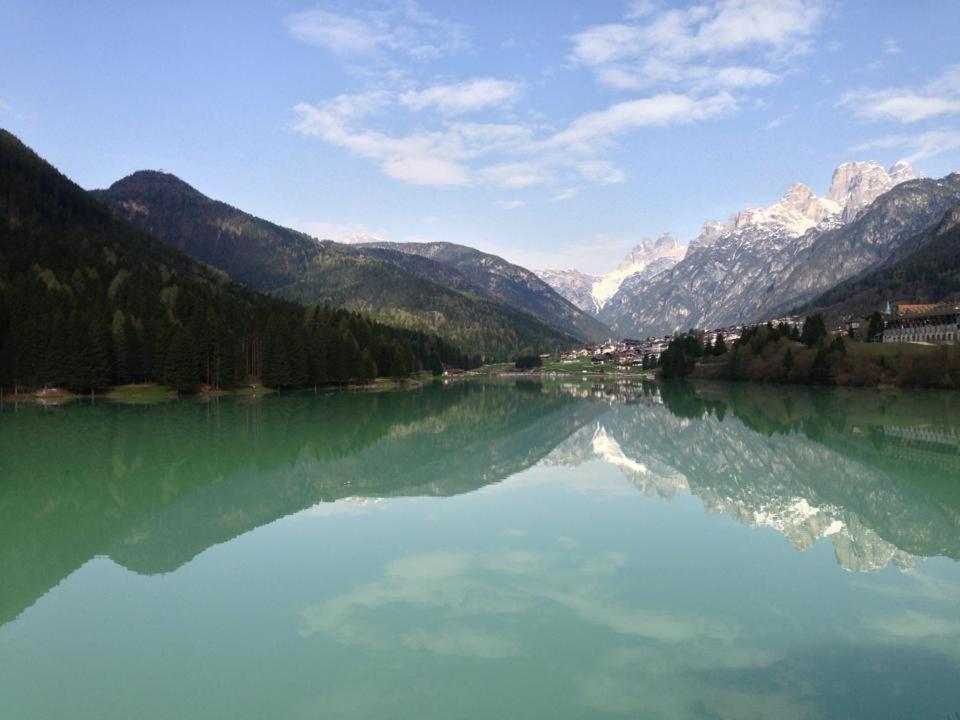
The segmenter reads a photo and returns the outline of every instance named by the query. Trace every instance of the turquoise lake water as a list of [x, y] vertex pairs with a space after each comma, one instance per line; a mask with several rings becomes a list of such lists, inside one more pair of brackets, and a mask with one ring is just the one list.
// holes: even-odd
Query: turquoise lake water
[[927, 718], [939, 720], [960, 711], [960, 399], [951, 393], [705, 385], [470, 382], [403, 392], [303, 394], [136, 406], [81, 402], [62, 407], [4, 406], [0, 413], [0, 719], [328, 718]]

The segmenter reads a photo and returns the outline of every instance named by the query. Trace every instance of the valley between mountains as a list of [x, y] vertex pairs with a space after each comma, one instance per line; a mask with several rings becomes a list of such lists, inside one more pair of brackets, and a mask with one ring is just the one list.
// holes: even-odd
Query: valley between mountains
[[722, 221], [706, 221], [697, 237], [684, 245], [670, 234], [640, 241], [614, 270], [596, 277], [574, 269], [533, 272], [490, 253], [452, 242], [332, 242], [272, 223], [207, 196], [173, 174], [139, 170], [102, 190], [84, 191], [58, 173], [12, 135], [2, 133], [4, 250], [1, 384], [92, 388], [137, 380], [164, 380], [173, 387], [235, 385], [250, 375], [267, 377], [277, 387], [336, 382], [483, 364], [613, 339], [671, 335], [692, 328], [708, 329], [760, 322], [798, 312], [826, 311], [831, 322], [864, 316], [888, 301], [940, 302], [960, 296], [960, 174], [924, 179], [904, 162], [885, 169], [873, 161], [839, 165], [824, 196], [796, 182], [770, 207], [747, 208]]

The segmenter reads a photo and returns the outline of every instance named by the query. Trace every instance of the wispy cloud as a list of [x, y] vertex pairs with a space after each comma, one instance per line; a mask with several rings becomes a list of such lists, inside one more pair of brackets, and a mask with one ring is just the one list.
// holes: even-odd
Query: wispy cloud
[[552, 196], [549, 200], [550, 203], [557, 203], [564, 202], [573, 198], [577, 195], [577, 190], [574, 188], [564, 188]]
[[901, 48], [899, 42], [894, 38], [887, 38], [884, 42], [884, 49], [887, 54], [895, 55], [901, 53]]
[[508, 200], [502, 200], [497, 203], [501, 208], [508, 210], [516, 209], [522, 207], [526, 204], [523, 200], [515, 199]]
[[779, 63], [809, 49], [810, 39], [823, 17], [821, 3], [815, 0], [718, 0], [684, 9], [669, 9], [658, 13], [651, 3], [633, 4], [623, 22], [593, 26], [574, 36], [571, 57], [574, 63], [592, 68], [600, 82], [620, 89], [634, 89], [663, 86], [700, 90], [712, 88], [746, 88], [768, 85], [779, 80], [779, 75], [767, 67], [744, 63], [738, 58], [746, 53], [753, 53], [752, 62]]
[[771, 130], [775, 129], [779, 127], [791, 117], [791, 113], [787, 113], [778, 116], [772, 119], [765, 124], [764, 127], [767, 130]]
[[688, 123], [721, 115], [736, 108], [736, 103], [731, 95], [725, 92], [701, 99], [695, 99], [685, 95], [670, 93], [615, 104], [603, 110], [588, 113], [578, 118], [564, 130], [555, 134], [545, 142], [550, 146], [559, 146], [580, 151], [591, 151], [606, 144], [613, 138], [630, 130], [642, 127]]
[[446, 114], [463, 114], [505, 105], [516, 99], [521, 94], [521, 87], [519, 83], [486, 77], [456, 84], [436, 85], [419, 90], [413, 90], [402, 93], [399, 97], [401, 104], [415, 111], [431, 108]]
[[291, 37], [343, 57], [354, 57], [396, 54], [417, 59], [432, 59], [463, 48], [467, 43], [461, 25], [437, 18], [423, 9], [414, 1], [394, 3], [391, 8], [378, 10], [355, 8], [348, 12], [339, 12], [319, 7], [291, 14], [284, 19]]
[[[709, 121], [738, 111], [743, 89], [767, 86], [781, 79], [773, 65], [804, 50], [822, 15], [818, 0], [718, 0], [686, 10], [661, 10], [652, 2], [632, 2], [622, 22], [590, 27], [573, 37], [570, 57], [575, 64], [592, 68], [603, 84], [645, 92], [645, 96], [586, 111], [563, 122], [550, 122], [534, 112], [520, 113], [514, 106], [522, 100], [524, 85], [516, 80], [485, 76], [457, 81], [413, 84], [411, 74], [403, 72], [402, 88], [341, 95], [318, 103], [296, 104], [296, 129], [377, 164], [383, 173], [401, 182], [438, 187], [486, 184], [512, 189], [544, 185], [567, 187], [582, 183], [610, 184], [624, 182], [626, 174], [607, 157], [626, 136], [641, 130]], [[293, 37], [354, 60], [368, 58], [375, 64], [381, 56], [430, 57], [465, 45], [463, 31], [426, 13], [414, 3], [405, 3], [386, 11], [313, 9], [288, 16], [287, 23]], [[483, 122], [463, 122], [462, 115], [481, 112]]]
[[960, 114], [960, 65], [954, 65], [946, 68], [940, 76], [918, 87], [895, 87], [879, 89], [859, 89], [845, 94], [840, 101], [841, 106], [850, 107], [858, 116], [875, 121], [890, 121], [908, 124], [952, 114]]
[[936, 156], [951, 151], [960, 150], [960, 130], [937, 130], [914, 134], [893, 134], [872, 139], [856, 145], [851, 148], [851, 152], [861, 152], [877, 149], [899, 149], [906, 153], [903, 159], [912, 163]]
[[293, 108], [299, 119], [294, 128], [304, 135], [315, 136], [379, 164], [383, 172], [394, 179], [417, 185], [448, 186], [488, 183], [515, 189], [550, 183], [557, 179], [557, 169], [566, 170], [566, 175], [605, 185], [624, 181], [624, 172], [598, 155], [611, 147], [619, 136], [639, 128], [691, 123], [708, 119], [736, 110], [736, 101], [725, 91], [702, 99], [670, 93], [614, 104], [604, 109], [583, 114], [561, 130], [550, 132], [526, 123], [462, 122], [449, 120], [440, 112], [440, 126], [399, 135], [373, 129], [368, 122], [373, 115], [417, 103], [449, 103], [461, 109], [479, 100], [451, 99], [458, 91], [431, 93], [436, 87], [459, 88], [464, 86], [437, 86], [421, 91], [427, 95], [393, 94], [382, 91], [338, 96], [320, 104], [301, 103]]

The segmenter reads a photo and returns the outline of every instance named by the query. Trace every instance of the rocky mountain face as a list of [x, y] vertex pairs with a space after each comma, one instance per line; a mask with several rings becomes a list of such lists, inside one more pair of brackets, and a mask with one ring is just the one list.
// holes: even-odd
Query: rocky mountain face
[[711, 329], [741, 322], [763, 320], [789, 311], [840, 282], [880, 264], [904, 242], [935, 221], [960, 200], [960, 174], [937, 180], [912, 180], [913, 171], [902, 162], [887, 171], [875, 163], [847, 163], [836, 169], [827, 197], [819, 197], [803, 184], [793, 184], [778, 202], [769, 207], [744, 210], [723, 223], [706, 222], [699, 236], [691, 242], [683, 260], [667, 271], [647, 280], [635, 276], [627, 278], [599, 315], [621, 336], [660, 335], [696, 327]]
[[670, 233], [665, 233], [655, 241], [648, 237], [642, 239], [613, 271], [597, 276], [589, 275], [574, 269], [538, 271], [538, 275], [558, 292], [582, 310], [595, 314], [600, 312], [628, 278], [636, 278], [645, 281], [672, 267], [684, 257], [686, 251]]
[[849, 316], [865, 317], [887, 302], [907, 299], [927, 303], [947, 302], [960, 298], [960, 204], [947, 212], [941, 221], [905, 242], [877, 268], [854, 276], [840, 283], [801, 308], [802, 313], [821, 312], [832, 325]]
[[533, 272], [508, 262], [502, 258], [462, 245], [444, 242], [406, 243], [376, 242], [355, 246], [358, 250], [379, 249], [427, 259], [457, 273], [475, 285], [481, 293], [516, 308], [522, 309], [543, 321], [584, 340], [599, 341], [609, 338], [609, 329], [595, 318], [563, 296]]
[[583, 311], [595, 314], [598, 310], [592, 294], [593, 287], [599, 277], [584, 273], [576, 269], [571, 268], [559, 270], [538, 270], [537, 275], [557, 292]]
[[439, 334], [464, 348], [467, 353], [502, 357], [525, 346], [555, 347], [575, 341], [606, 338], [610, 332], [601, 322], [572, 306], [532, 273], [493, 256], [460, 246], [437, 243], [421, 253], [392, 244], [379, 245], [320, 242], [305, 234], [277, 225], [210, 198], [171, 174], [142, 170], [92, 194], [119, 215], [185, 253], [223, 271], [252, 289], [269, 292], [306, 304], [329, 304], [368, 313], [374, 318], [399, 327]]

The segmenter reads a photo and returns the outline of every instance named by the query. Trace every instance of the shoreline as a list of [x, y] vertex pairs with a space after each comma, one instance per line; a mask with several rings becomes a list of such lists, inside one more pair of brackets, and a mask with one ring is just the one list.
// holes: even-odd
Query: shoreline
[[8, 404], [34, 404], [46, 406], [59, 406], [80, 401], [102, 401], [120, 404], [150, 405], [180, 400], [198, 400], [203, 401], [225, 397], [257, 398], [272, 394], [313, 392], [317, 394], [332, 392], [372, 392], [405, 389], [415, 389], [423, 386], [423, 381], [417, 378], [401, 379], [382, 378], [369, 383], [293, 388], [279, 390], [256, 384], [230, 389], [201, 388], [197, 393], [182, 394], [164, 385], [153, 383], [140, 383], [114, 386], [98, 392], [77, 393], [64, 388], [51, 388], [15, 393], [0, 389], [0, 406]]

